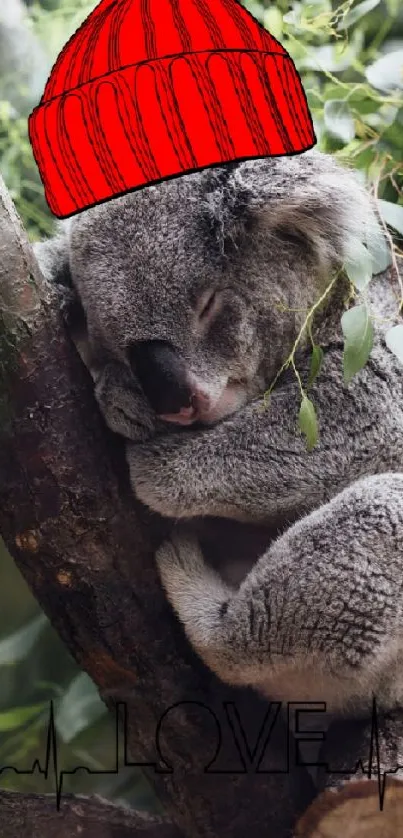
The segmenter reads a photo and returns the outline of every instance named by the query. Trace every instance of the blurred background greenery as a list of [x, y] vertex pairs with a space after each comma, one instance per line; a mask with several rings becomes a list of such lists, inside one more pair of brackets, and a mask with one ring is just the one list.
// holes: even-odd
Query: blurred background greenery
[[[356, 167], [378, 200], [382, 219], [393, 229], [397, 248], [403, 236], [403, 5], [400, 0], [347, 0], [339, 6], [330, 0], [304, 0], [300, 2], [244, 0], [246, 6], [290, 52], [302, 77], [316, 131], [319, 147]], [[57, 734], [60, 747], [59, 766], [66, 770], [82, 764], [96, 771], [112, 767], [115, 749], [115, 723], [106, 712], [91, 681], [78, 668], [46, 620], [6, 551], [0, 546], [0, 767], [12, 764], [21, 770], [28, 769], [37, 757], [44, 760], [50, 698], [54, 701]], [[42, 186], [28, 141], [27, 116], [40, 98], [47, 77], [60, 49], [97, 3], [80, 0], [1, 0], [0, 17], [0, 170], [32, 240], [51, 233], [54, 222], [45, 202]], [[152, 809], [158, 805], [140, 771], [128, 768], [117, 776], [89, 777], [83, 771], [65, 781], [64, 790], [96, 793], [137, 806]], [[20, 777], [9, 771], [0, 774], [0, 786], [22, 790], [50, 791], [53, 783], [37, 777]]]

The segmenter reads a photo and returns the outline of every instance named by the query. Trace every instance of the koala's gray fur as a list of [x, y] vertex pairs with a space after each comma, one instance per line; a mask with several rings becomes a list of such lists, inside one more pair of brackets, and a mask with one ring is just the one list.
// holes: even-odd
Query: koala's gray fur
[[[320, 442], [310, 454], [296, 428], [300, 389], [293, 374], [282, 376], [264, 409], [261, 397], [291, 349], [308, 310], [328, 286], [331, 276], [368, 236], [376, 235], [371, 201], [352, 173], [337, 166], [333, 160], [314, 151], [296, 157], [250, 161], [188, 175], [130, 194], [87, 211], [62, 226], [57, 240], [36, 247], [45, 275], [75, 288], [85, 313], [86, 333], [80, 347], [94, 378], [96, 396], [109, 427], [127, 438], [127, 454], [134, 493], [153, 510], [175, 519], [216, 516], [280, 526], [283, 530], [238, 586], [228, 584], [205, 562], [196, 539], [183, 524], [157, 555], [163, 586], [193, 645], [211, 668], [228, 682], [250, 685], [281, 700], [325, 700], [332, 711], [366, 712], [375, 693], [380, 704], [387, 708], [403, 701], [403, 370], [384, 344], [385, 316], [395, 315], [398, 305], [386, 280], [374, 279], [368, 293], [373, 312], [377, 314], [375, 344], [369, 363], [348, 386], [343, 384], [340, 316], [345, 305], [346, 287], [338, 281], [316, 317], [314, 333], [326, 352], [323, 369], [311, 392], [322, 428]], [[155, 415], [127, 360], [128, 345], [145, 340], [166, 340], [176, 347], [197, 384], [204, 388], [212, 407], [194, 425], [182, 430]], [[209, 289], [217, 289], [212, 315], [202, 316], [200, 307]], [[298, 369], [305, 381], [310, 352], [309, 345], [298, 354]]]

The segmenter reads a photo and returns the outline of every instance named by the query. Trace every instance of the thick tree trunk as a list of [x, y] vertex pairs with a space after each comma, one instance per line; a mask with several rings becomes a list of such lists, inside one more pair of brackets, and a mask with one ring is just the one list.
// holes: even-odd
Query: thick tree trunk
[[[0, 532], [35, 595], [82, 668], [93, 678], [109, 708], [124, 703], [126, 708], [128, 749], [132, 761], [142, 765], [165, 807], [172, 825], [154, 823], [145, 829], [134, 812], [127, 821], [115, 808], [109, 822], [102, 802], [67, 801], [61, 811], [69, 827], [53, 815], [48, 798], [21, 798], [21, 812], [33, 811], [42, 824], [40, 838], [101, 835], [101, 821], [111, 838], [145, 835], [166, 837], [181, 834], [190, 838], [244, 838], [249, 834], [286, 838], [294, 833], [296, 821], [314, 797], [309, 774], [295, 763], [295, 746], [276, 706], [268, 706], [249, 691], [232, 690], [218, 682], [191, 650], [162, 593], [152, 554], [168, 526], [156, 516], [147, 515], [130, 494], [124, 458], [118, 441], [106, 434], [92, 395], [91, 381], [61, 325], [54, 291], [44, 283], [4, 185], [0, 182]], [[25, 836], [13, 797], [0, 798], [0, 834]], [[298, 836], [340, 838], [338, 822], [321, 834], [309, 819], [299, 826]], [[342, 729], [337, 736], [346, 763], [354, 766], [356, 749]], [[357, 737], [362, 746], [362, 730], [356, 727]], [[362, 826], [368, 813], [358, 815]], [[403, 820], [400, 801], [397, 811]]]

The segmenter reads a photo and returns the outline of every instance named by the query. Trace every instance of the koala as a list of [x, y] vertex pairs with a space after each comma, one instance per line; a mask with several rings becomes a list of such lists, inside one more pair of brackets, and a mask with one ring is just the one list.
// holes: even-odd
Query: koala
[[[150, 509], [175, 521], [172, 537], [159, 548], [156, 557], [165, 592], [193, 647], [213, 671], [229, 684], [250, 686], [273, 699], [284, 701], [324, 701], [332, 713], [367, 713], [375, 693], [379, 705], [387, 709], [403, 702], [403, 378], [401, 365], [385, 344], [384, 333], [399, 308], [390, 279], [376, 276], [363, 294], [374, 315], [375, 338], [370, 360], [348, 385], [343, 382], [341, 316], [352, 297], [341, 268], [359, 246], [378, 234], [371, 200], [352, 172], [315, 150], [291, 157], [248, 160], [192, 173], [110, 200], [64, 222], [53, 240], [35, 245], [43, 275], [63, 288], [68, 311], [78, 305], [81, 313], [75, 333], [76, 344], [93, 377], [95, 395], [109, 429], [124, 437], [133, 493]], [[206, 516], [271, 528], [276, 533], [236, 583], [207, 562], [191, 522]], [[307, 386], [312, 339], [325, 350], [322, 371], [309, 390], [320, 420], [320, 442], [309, 453], [297, 426], [301, 382]], [[267, 403], [264, 396], [294, 346], [309, 311], [317, 302], [311, 337], [302, 334], [293, 368], [280, 375]]]

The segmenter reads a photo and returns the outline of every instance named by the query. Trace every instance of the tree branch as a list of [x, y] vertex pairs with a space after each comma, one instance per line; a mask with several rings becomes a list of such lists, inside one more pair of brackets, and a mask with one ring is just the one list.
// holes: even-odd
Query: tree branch
[[81, 838], [176, 838], [177, 832], [164, 818], [151, 817], [147, 814], [116, 806], [100, 798], [90, 798], [66, 795], [58, 812], [53, 796], [29, 794], [21, 794], [13, 792], [0, 792], [0, 833], [3, 838], [46, 838], [72, 838], [77, 835]]

